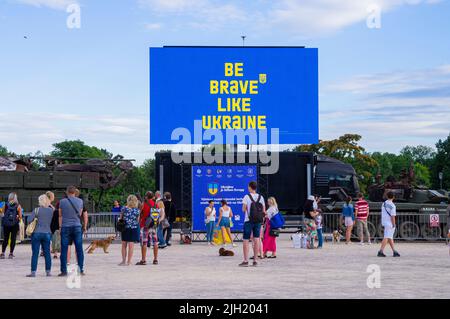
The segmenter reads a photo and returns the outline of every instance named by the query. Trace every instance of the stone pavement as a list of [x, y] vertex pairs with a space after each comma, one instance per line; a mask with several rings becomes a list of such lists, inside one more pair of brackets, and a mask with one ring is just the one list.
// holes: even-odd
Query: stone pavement
[[[56, 277], [59, 271], [59, 260], [54, 261], [53, 277], [47, 279], [44, 275], [44, 259], [40, 258], [38, 268], [38, 278], [25, 278], [29, 271], [31, 250], [29, 245], [17, 245], [16, 260], [0, 260], [0, 298], [450, 298], [450, 260], [448, 247], [443, 243], [398, 243], [398, 250], [402, 254], [402, 258], [379, 258], [375, 256], [379, 245], [364, 246], [326, 243], [322, 250], [294, 249], [288, 235], [283, 235], [278, 241], [278, 258], [261, 261], [259, 267], [239, 268], [238, 264], [242, 259], [242, 243], [235, 249], [236, 257], [218, 257], [218, 247], [209, 247], [202, 243], [196, 243], [192, 245], [176, 245], [160, 251], [159, 265], [120, 267], [120, 245], [115, 244], [110, 247], [110, 254], [106, 255], [101, 249], [90, 255], [86, 255], [86, 269], [87, 275], [81, 278], [81, 288], [68, 289], [65, 279]], [[370, 264], [369, 270], [380, 268], [380, 288], [369, 288], [366, 281], [371, 274], [367, 271]], [[134, 262], [139, 261], [139, 247], [135, 246]]]

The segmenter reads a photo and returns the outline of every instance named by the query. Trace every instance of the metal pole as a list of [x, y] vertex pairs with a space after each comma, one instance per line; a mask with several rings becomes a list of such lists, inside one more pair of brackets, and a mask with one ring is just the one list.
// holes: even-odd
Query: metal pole
[[311, 164], [307, 164], [307, 196], [313, 195], [312, 194], [312, 183], [311, 168]]

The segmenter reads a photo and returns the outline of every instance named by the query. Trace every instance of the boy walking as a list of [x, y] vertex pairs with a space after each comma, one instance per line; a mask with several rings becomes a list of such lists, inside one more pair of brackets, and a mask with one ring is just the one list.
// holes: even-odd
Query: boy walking
[[400, 257], [400, 254], [395, 250], [394, 245], [394, 241], [393, 239], [396, 227], [396, 222], [395, 218], [396, 214], [396, 207], [394, 203], [393, 204], [394, 198], [394, 192], [387, 192], [387, 200], [383, 203], [382, 208], [382, 225], [384, 228], [384, 237], [382, 242], [381, 247], [378, 253], [378, 257], [387, 257], [384, 253], [384, 249], [388, 242], [393, 252], [393, 257]]

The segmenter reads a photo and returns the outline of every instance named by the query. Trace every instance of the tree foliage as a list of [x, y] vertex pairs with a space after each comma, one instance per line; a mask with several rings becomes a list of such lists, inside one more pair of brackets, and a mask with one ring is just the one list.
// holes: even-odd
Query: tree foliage
[[5, 147], [1, 145], [0, 146], [0, 156], [8, 156], [9, 154], [9, 153], [6, 147]]
[[440, 185], [439, 174], [441, 171], [443, 174], [443, 188], [448, 190], [450, 187], [450, 135], [444, 140], [439, 140], [436, 145], [437, 152], [433, 161], [431, 165], [431, 179], [434, 187], [439, 189]]
[[373, 179], [374, 174], [379, 164], [367, 153], [363, 147], [358, 144], [362, 137], [356, 134], [346, 134], [336, 139], [327, 141], [320, 140], [318, 144], [306, 145], [301, 145], [294, 148], [294, 151], [309, 152], [315, 152], [315, 153], [331, 157], [352, 165], [358, 174], [360, 185], [363, 191], [370, 184]]
[[100, 149], [94, 146], [86, 145], [83, 141], [79, 140], [68, 140], [53, 144], [54, 150], [49, 154], [54, 157], [77, 158], [90, 158], [107, 159], [112, 158], [112, 153], [111, 153], [104, 149]]

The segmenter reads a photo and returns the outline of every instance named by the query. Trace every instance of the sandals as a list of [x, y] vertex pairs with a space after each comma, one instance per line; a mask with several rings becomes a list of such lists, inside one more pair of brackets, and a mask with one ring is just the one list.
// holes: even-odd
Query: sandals
[[268, 256], [267, 258], [274, 259], [272, 258], [277, 258], [277, 256]]
[[153, 260], [153, 265], [158, 265], [158, 260]]
[[142, 261], [142, 260], [138, 262], [137, 261], [136, 265], [146, 265], [147, 264], [146, 261]]

